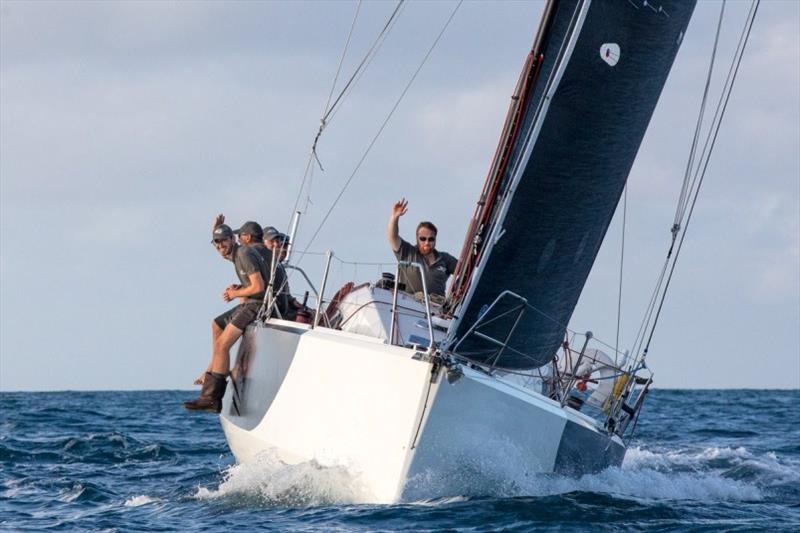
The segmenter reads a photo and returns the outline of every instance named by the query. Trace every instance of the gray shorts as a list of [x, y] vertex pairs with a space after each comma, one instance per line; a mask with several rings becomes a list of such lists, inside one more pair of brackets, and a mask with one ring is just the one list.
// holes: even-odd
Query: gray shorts
[[230, 323], [239, 330], [244, 331], [248, 325], [256, 319], [261, 306], [261, 302], [256, 301], [252, 302], [247, 302], [240, 304], [215, 318], [214, 321], [222, 330]]

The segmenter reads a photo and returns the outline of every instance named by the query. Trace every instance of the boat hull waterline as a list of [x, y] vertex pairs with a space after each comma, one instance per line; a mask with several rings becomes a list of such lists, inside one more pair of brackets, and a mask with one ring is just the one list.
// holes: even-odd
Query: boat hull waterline
[[609, 436], [589, 417], [522, 386], [461, 364], [459, 378], [450, 384], [446, 370], [424, 356], [424, 351], [384, 344], [380, 339], [339, 331], [271, 319], [266, 325], [250, 326], [240, 347], [231, 386], [224, 399], [221, 420], [231, 450], [239, 464], [253, 464], [267, 456], [291, 465], [312, 461], [324, 467], [345, 467], [359, 486], [365, 503], [391, 503], [489, 491], [496, 480], [505, 483], [523, 476], [552, 473], [585, 474], [621, 464], [626, 449], [618, 436]]

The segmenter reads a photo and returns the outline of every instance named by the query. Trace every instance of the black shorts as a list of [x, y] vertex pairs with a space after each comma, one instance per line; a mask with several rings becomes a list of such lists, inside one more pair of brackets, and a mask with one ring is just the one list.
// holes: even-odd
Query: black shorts
[[261, 302], [248, 302], [240, 304], [215, 318], [214, 321], [222, 330], [229, 324], [231, 324], [241, 331], [245, 330], [247, 326], [255, 320], [261, 307]]

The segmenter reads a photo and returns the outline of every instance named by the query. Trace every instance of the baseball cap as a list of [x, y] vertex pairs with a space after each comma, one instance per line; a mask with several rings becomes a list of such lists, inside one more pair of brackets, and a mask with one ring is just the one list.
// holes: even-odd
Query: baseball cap
[[233, 233], [240, 235], [244, 234], [246, 235], [250, 235], [258, 239], [262, 239], [263, 234], [261, 226], [257, 223], [253, 221], [246, 221], [240, 228]]
[[227, 224], [222, 224], [214, 229], [212, 235], [212, 244], [216, 240], [231, 238], [233, 238], [234, 234], [232, 230]]
[[282, 234], [276, 228], [272, 226], [267, 226], [263, 228], [263, 238], [266, 240], [272, 240]]

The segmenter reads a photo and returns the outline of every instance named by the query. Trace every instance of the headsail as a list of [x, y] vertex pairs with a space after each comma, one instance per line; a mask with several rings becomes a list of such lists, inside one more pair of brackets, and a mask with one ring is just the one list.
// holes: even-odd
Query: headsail
[[557, 351], [615, 209], [694, 8], [694, 0], [630, 0], [624, 1], [556, 0], [548, 3], [533, 49], [524, 68], [495, 159], [465, 243], [449, 304], [455, 318], [449, 336], [451, 350], [462, 356], [503, 368], [534, 368], [549, 362]]

